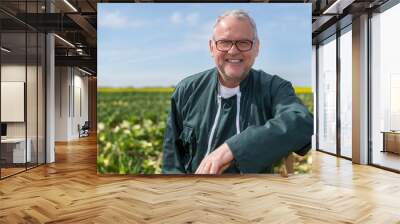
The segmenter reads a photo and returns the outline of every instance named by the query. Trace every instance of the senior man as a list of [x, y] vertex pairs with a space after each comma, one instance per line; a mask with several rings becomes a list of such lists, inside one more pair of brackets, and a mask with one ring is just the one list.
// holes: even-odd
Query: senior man
[[313, 117], [295, 94], [291, 83], [275, 75], [270, 75], [260, 70], [251, 69], [258, 54], [260, 42], [257, 35], [256, 25], [252, 18], [243, 10], [233, 10], [225, 13], [218, 18], [214, 26], [212, 40], [208, 41], [210, 51], [217, 67], [188, 77], [181, 81], [177, 86], [171, 98], [171, 109], [168, 119], [164, 138], [162, 172], [168, 174], [194, 173], [199, 174], [242, 173], [255, 173], [268, 172], [273, 164], [293, 151], [303, 156], [310, 148], [311, 136], [313, 132]]

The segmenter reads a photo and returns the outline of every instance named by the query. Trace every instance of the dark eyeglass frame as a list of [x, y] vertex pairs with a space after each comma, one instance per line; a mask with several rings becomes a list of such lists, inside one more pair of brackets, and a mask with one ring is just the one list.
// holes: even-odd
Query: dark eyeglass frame
[[[245, 39], [241, 40], [225, 40], [227, 39], [215, 40], [213, 39], [215, 45], [217, 50], [223, 52], [227, 52], [235, 45], [237, 49], [241, 52], [245, 52], [250, 51], [253, 47], [255, 39], [256, 40], [255, 38], [252, 40]], [[221, 41], [226, 42], [230, 42], [231, 44], [228, 50], [222, 50], [218, 48], [218, 43], [223, 42]], [[238, 46], [237, 43], [240, 42], [246, 42], [244, 41], [248, 42], [246, 41], [250, 42], [250, 46], [249, 49], [245, 50], [241, 50]]]

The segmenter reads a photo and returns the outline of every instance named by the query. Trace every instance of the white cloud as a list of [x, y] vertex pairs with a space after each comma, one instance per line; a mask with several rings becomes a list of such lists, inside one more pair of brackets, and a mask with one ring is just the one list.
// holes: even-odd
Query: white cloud
[[99, 25], [104, 27], [113, 28], [120, 28], [124, 27], [127, 23], [127, 21], [126, 17], [123, 16], [117, 11], [113, 12], [108, 12], [104, 13], [104, 15], [98, 17], [99, 19]]
[[182, 41], [182, 43], [179, 49], [183, 49], [181, 50], [185, 52], [192, 51], [208, 51], [208, 40], [212, 37], [212, 33], [213, 21], [206, 21], [201, 24], [194, 26], [191, 32], [186, 33]]
[[192, 25], [196, 25], [198, 23], [199, 15], [198, 13], [191, 13], [187, 15], [186, 16], [186, 20], [188, 24]]
[[149, 22], [141, 20], [133, 20], [123, 15], [118, 11], [113, 11], [115, 12], [106, 12], [102, 15], [98, 17], [99, 21], [99, 26], [107, 28], [117, 29], [122, 28], [137, 28], [149, 25]]
[[172, 24], [186, 24], [192, 26], [197, 24], [199, 20], [199, 14], [195, 12], [191, 13], [184, 14], [180, 12], [174, 12], [169, 18]]
[[178, 12], [175, 12], [171, 15], [170, 20], [173, 24], [179, 24], [183, 22], [183, 18], [182, 14]]

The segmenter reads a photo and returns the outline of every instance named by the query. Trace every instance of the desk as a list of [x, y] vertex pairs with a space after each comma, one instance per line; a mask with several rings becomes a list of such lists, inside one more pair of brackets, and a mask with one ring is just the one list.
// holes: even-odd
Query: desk
[[400, 154], [400, 132], [398, 131], [390, 131], [386, 132], [380, 132], [383, 133], [383, 152], [390, 152], [398, 154]]
[[[32, 142], [30, 138], [27, 138], [27, 143], [28, 141], [26, 153], [25, 155], [25, 138], [4, 138], [6, 139], [1, 139], [2, 149], [2, 157], [6, 159], [7, 162], [14, 163], [20, 163], [31, 162], [31, 148]], [[7, 156], [3, 156], [3, 151], [4, 153]], [[11, 159], [11, 155], [9, 154], [12, 154], [12, 161]], [[25, 158], [27, 158], [27, 161], [25, 161]], [[8, 157], [10, 158], [5, 158]]]

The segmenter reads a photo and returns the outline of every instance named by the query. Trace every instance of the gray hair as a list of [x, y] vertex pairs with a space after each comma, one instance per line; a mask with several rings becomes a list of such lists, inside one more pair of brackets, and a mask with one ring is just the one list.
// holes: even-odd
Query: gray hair
[[256, 24], [254, 21], [246, 11], [240, 9], [238, 10], [233, 10], [227, 11], [221, 15], [217, 18], [215, 23], [213, 27], [213, 31], [215, 31], [216, 26], [221, 22], [221, 20], [225, 18], [225, 17], [232, 16], [236, 18], [241, 20], [246, 19], [249, 21], [254, 31], [254, 36], [256, 40], [258, 40], [258, 36]]

